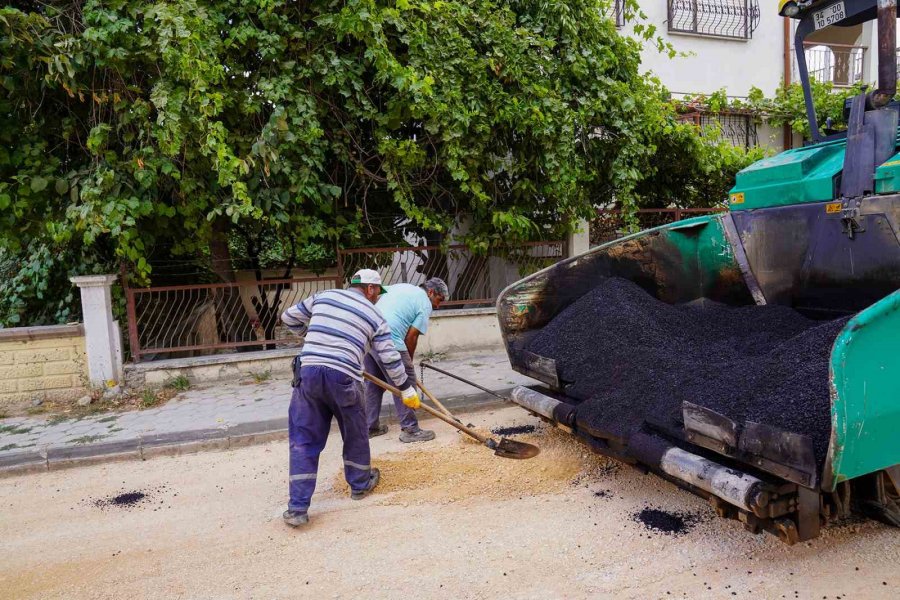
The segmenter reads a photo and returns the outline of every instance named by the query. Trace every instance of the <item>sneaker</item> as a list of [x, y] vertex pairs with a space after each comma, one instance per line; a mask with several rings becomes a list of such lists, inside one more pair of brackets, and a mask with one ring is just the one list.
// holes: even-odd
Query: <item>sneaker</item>
[[365, 489], [356, 491], [355, 489], [351, 494], [351, 499], [356, 500], [362, 499], [372, 491], [378, 484], [380, 480], [380, 471], [376, 468], [372, 468], [370, 472], [370, 477], [368, 485]]
[[296, 527], [308, 523], [309, 519], [307, 512], [287, 510], [283, 514], [283, 519], [286, 524], [292, 527]]
[[388, 430], [388, 426], [386, 425], [380, 424], [376, 427], [368, 430], [368, 436], [370, 439], [376, 437], [386, 434]]
[[422, 442], [433, 440], [435, 437], [435, 433], [430, 430], [424, 430], [418, 427], [414, 429], [404, 429], [399, 436], [400, 441], [405, 443]]

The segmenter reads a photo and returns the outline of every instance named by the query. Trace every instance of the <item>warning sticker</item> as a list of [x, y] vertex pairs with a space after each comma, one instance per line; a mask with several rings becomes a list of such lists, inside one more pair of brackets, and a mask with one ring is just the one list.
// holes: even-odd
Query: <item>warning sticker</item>
[[827, 214], [831, 214], [840, 213], [842, 208], [841, 202], [833, 202], [825, 205], [826, 211]]
[[740, 204], [744, 203], [745, 199], [744, 193], [734, 193], [736, 194], [731, 194], [730, 199], [731, 204]]

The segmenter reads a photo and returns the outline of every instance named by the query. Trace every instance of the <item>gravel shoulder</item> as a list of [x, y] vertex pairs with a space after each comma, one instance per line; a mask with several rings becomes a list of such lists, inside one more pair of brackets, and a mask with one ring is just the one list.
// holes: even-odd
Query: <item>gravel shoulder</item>
[[[826, 529], [822, 538], [791, 548], [770, 537], [747, 534], [736, 522], [716, 519], [704, 502], [664, 482], [595, 455], [555, 430], [541, 429], [518, 439], [538, 442], [543, 454], [530, 461], [503, 460], [461, 439], [446, 426], [435, 423], [437, 441], [411, 446], [398, 443], [396, 425], [387, 436], [373, 440], [373, 463], [383, 469], [383, 488], [360, 503], [349, 500], [341, 480], [340, 438], [334, 434], [320, 462], [319, 483], [307, 529], [291, 530], [279, 518], [286, 502], [287, 444], [279, 442], [227, 451], [155, 458], [141, 462], [112, 463], [0, 480], [0, 596], [7, 598], [382, 598], [601, 598], [895, 598], [900, 584], [900, 531], [867, 521]], [[691, 527], [680, 536], [649, 530], [633, 516], [650, 507], [690, 515]], [[465, 416], [480, 428], [537, 423], [519, 408], [505, 408]], [[109, 499], [136, 492], [147, 494], [139, 501], [116, 504]]]

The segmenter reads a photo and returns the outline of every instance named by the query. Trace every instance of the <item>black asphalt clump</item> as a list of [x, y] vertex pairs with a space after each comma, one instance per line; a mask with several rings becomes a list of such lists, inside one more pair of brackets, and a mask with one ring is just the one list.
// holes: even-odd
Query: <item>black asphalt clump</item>
[[120, 506], [134, 506], [143, 500], [147, 497], [145, 493], [137, 491], [120, 494], [111, 498], [109, 501], [109, 505]]
[[649, 530], [656, 532], [678, 536], [689, 532], [700, 519], [697, 515], [690, 513], [676, 512], [666, 511], [654, 508], [646, 508], [632, 515], [632, 520], [643, 525]]
[[565, 309], [532, 338], [525, 349], [555, 360], [567, 396], [577, 401], [576, 421], [583, 427], [626, 439], [648, 422], [672, 428], [683, 428], [682, 403], [687, 400], [725, 415], [738, 422], [755, 421], [811, 437], [818, 464], [823, 464], [830, 434], [829, 361], [831, 346], [848, 319], [815, 321], [786, 306], [729, 306], [705, 300], [701, 303], [673, 305], [662, 302], [631, 281], [610, 277]]
[[160, 500], [159, 504], [156, 504], [159, 494], [168, 490], [167, 485], [161, 485], [154, 488], [149, 488], [138, 490], [121, 490], [117, 493], [106, 497], [91, 500], [90, 503], [94, 506], [102, 510], [111, 509], [129, 510], [143, 506], [156, 506], [153, 510], [158, 510], [165, 500]]
[[129, 508], [134, 507], [147, 499], [148, 495], [142, 491], [128, 491], [112, 496], [95, 500], [94, 505], [100, 508], [112, 507]]
[[518, 426], [497, 427], [491, 428], [491, 432], [497, 435], [512, 435], [530, 433], [535, 431], [535, 425], [520, 425]]

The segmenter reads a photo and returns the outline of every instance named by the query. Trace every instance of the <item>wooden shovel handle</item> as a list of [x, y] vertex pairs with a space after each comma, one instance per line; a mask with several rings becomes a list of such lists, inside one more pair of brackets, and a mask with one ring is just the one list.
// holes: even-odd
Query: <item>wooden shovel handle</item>
[[[475, 431], [465, 426], [433, 408], [424, 404], [420, 404], [420, 408], [437, 418], [486, 445], [490, 438], [481, 435]], [[363, 377], [374, 384], [391, 393], [398, 396], [402, 396], [401, 390], [377, 378], [366, 372], [363, 372]]]
[[417, 381], [417, 385], [426, 396], [445, 414], [449, 417], [454, 418], [458, 423], [458, 421], [442, 403], [427, 389], [425, 387], [420, 381]]

